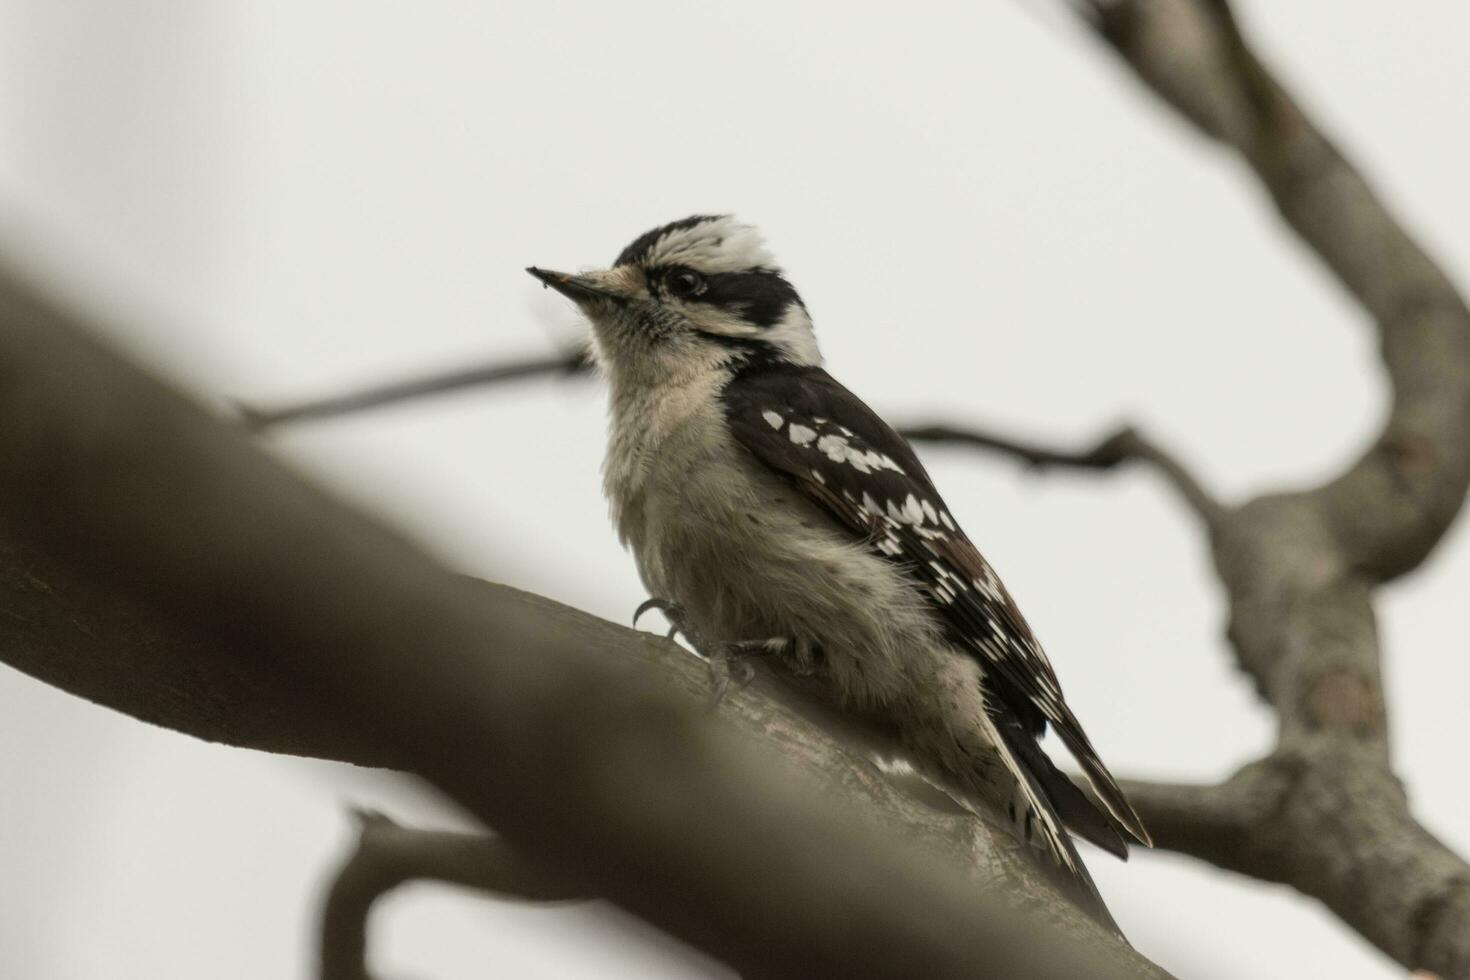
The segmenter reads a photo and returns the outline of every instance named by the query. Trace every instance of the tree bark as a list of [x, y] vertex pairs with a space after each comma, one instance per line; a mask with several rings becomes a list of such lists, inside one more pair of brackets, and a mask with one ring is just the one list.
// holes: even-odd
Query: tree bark
[[740, 692], [711, 714], [705, 667], [676, 645], [508, 588], [455, 577], [402, 538], [334, 501], [267, 457], [237, 426], [223, 423], [88, 338], [78, 322], [9, 271], [0, 270], [0, 539], [5, 541], [3, 658], [41, 679], [159, 724], [234, 744], [408, 768], [430, 779], [550, 874], [573, 879], [751, 976], [1165, 976], [1047, 887], [1005, 834], [971, 817], [935, 808], [886, 781], [861, 751], [760, 687]]

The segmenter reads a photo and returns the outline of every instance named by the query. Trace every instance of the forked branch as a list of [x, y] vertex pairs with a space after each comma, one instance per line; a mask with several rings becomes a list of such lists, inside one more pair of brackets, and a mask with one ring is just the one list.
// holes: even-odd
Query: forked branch
[[386, 894], [406, 882], [427, 879], [529, 902], [563, 902], [588, 898], [583, 888], [539, 862], [530, 861], [501, 838], [480, 834], [405, 828], [378, 812], [355, 811], [359, 832], [356, 846], [333, 879], [323, 906], [320, 942], [320, 980], [371, 980], [367, 967], [367, 924], [371, 907]]
[[918, 431], [915, 437], [955, 441], [1039, 463], [1106, 469], [1125, 458], [1149, 459], [1205, 520], [1217, 571], [1230, 600], [1230, 637], [1238, 659], [1280, 719], [1280, 736], [1274, 752], [1215, 787], [1130, 783], [1129, 794], [1159, 844], [1255, 877], [1288, 883], [1326, 903], [1353, 928], [1405, 965], [1447, 977], [1470, 977], [1470, 866], [1416, 822], [1389, 764], [1380, 641], [1371, 600], [1378, 585], [1417, 566], [1442, 538], [1470, 490], [1470, 315], [1460, 294], [1254, 54], [1224, 0], [1094, 0], [1088, 20], [1149, 87], [1209, 136], [1240, 152], [1268, 189], [1282, 216], [1373, 316], [1394, 398], [1380, 437], [1364, 456], [1323, 486], [1261, 496], [1236, 507], [1220, 508], [1171, 456], [1122, 436], [1077, 456], [940, 426]]

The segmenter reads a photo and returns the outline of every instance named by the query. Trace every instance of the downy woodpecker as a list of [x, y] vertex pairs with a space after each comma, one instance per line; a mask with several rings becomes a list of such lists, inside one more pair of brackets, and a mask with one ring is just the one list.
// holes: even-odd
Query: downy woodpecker
[[[614, 522], [654, 600], [704, 654], [728, 659], [763, 652], [778, 672], [894, 735], [914, 765], [999, 817], [1103, 922], [1112, 923], [1068, 835], [1069, 830], [1126, 859], [1129, 840], [1148, 844], [1149, 836], [1066, 703], [1049, 660], [1005, 586], [958, 525], [910, 446], [887, 423], [825, 371], [807, 308], [754, 229], [725, 216], [693, 216], [641, 234], [604, 270], [570, 275], [532, 267], [529, 273], [574, 300], [592, 323], [594, 354], [610, 385], [610, 435], [604, 483]], [[1048, 724], [1077, 761], [1101, 804], [1097, 806], [1049, 760], [1038, 744]]]

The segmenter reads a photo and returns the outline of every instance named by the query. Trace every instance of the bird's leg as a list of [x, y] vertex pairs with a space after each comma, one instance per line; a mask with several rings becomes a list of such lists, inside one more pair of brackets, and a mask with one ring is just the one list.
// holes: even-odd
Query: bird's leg
[[785, 652], [790, 642], [782, 637], [763, 640], [728, 641], [715, 644], [707, 653], [702, 649], [698, 650], [710, 666], [713, 704], [718, 705], [727, 693], [733, 676], [736, 680], [737, 690], [742, 689], [754, 679], [755, 671], [750, 662], [751, 658]]
[[687, 611], [677, 603], [662, 598], [650, 598], [637, 607], [633, 619], [635, 627], [639, 618], [650, 609], [658, 609], [670, 623], [669, 638], [682, 634], [693, 650], [705, 660], [710, 669], [713, 704], [718, 705], [728, 692], [733, 677], [737, 682], [737, 689], [743, 689], [754, 678], [754, 669], [748, 661], [753, 657], [782, 653], [790, 647], [790, 641], [784, 638], [773, 638], [761, 640], [713, 641], [708, 639], [690, 623]]

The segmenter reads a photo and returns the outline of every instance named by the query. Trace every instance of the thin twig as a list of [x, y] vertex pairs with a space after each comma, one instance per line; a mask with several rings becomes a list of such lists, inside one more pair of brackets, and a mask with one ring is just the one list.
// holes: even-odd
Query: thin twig
[[1149, 463], [1156, 468], [1197, 516], [1211, 529], [1216, 525], [1225, 509], [1181, 461], [1131, 427], [1122, 428], [1087, 450], [1079, 451], [1063, 450], [972, 428], [938, 424], [931, 424], [902, 429], [902, 434], [912, 442], [965, 445], [1019, 458], [1030, 468], [1062, 467], [1096, 470], [1110, 470], [1125, 462], [1138, 461]]
[[247, 426], [254, 431], [263, 431], [283, 424], [341, 416], [396, 403], [473, 387], [483, 387], [517, 380], [546, 376], [571, 376], [589, 371], [592, 363], [586, 348], [577, 348], [560, 354], [489, 363], [465, 369], [459, 369], [408, 380], [383, 383], [344, 394], [271, 408], [257, 408], [242, 404], [236, 407]]

